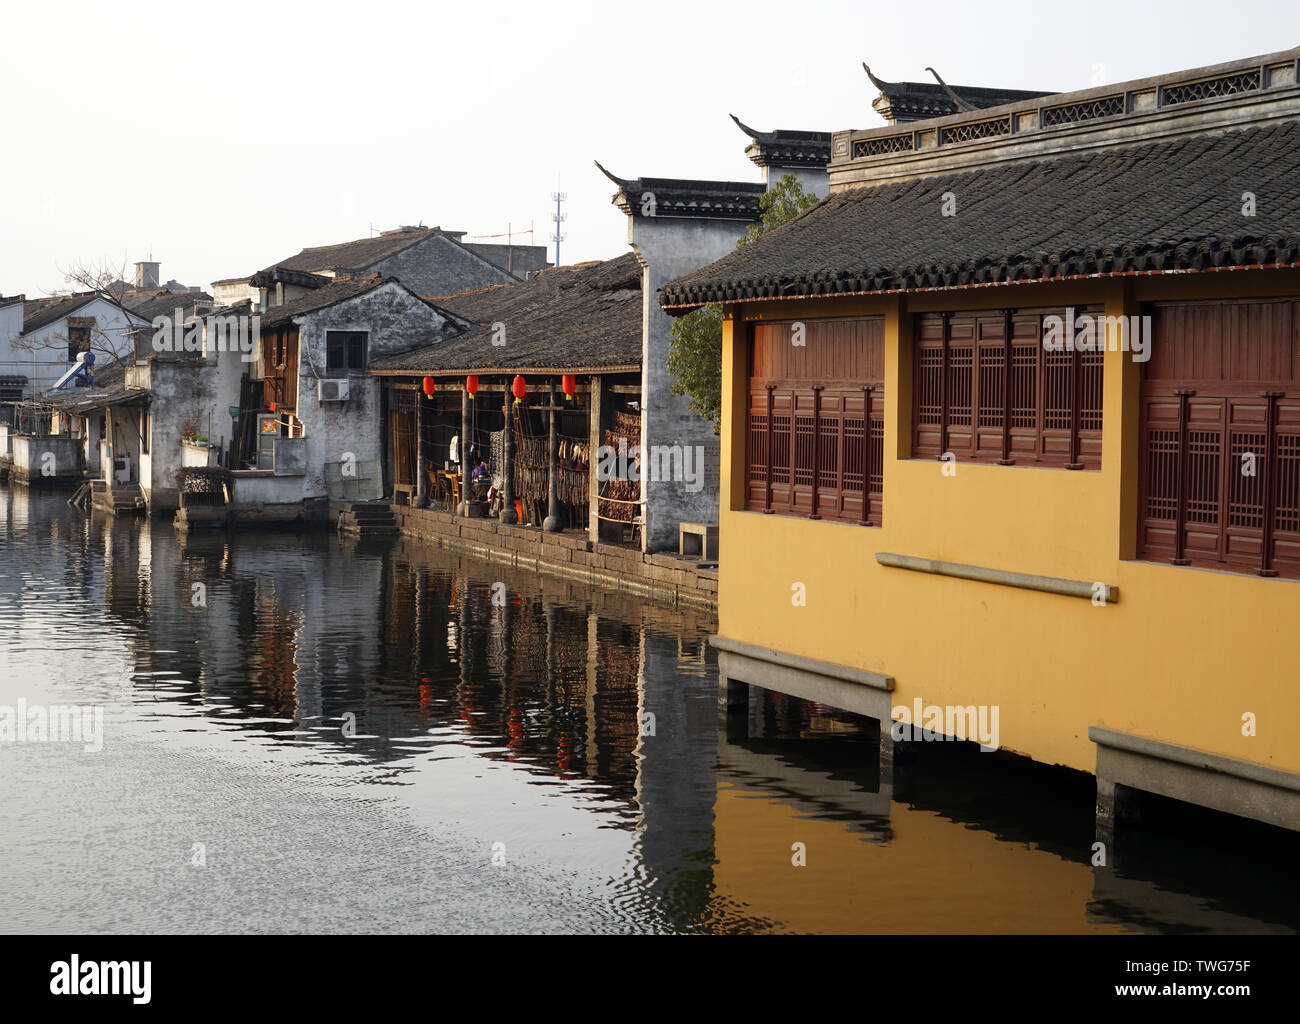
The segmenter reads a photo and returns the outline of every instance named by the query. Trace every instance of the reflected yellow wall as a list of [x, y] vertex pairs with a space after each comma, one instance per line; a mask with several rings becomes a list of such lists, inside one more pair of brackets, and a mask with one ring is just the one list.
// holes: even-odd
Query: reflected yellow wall
[[[1300, 685], [1296, 678], [1295, 638], [1300, 630], [1300, 583], [1132, 561], [1136, 541], [1139, 365], [1119, 350], [1105, 356], [1103, 463], [1099, 473], [960, 463], [955, 477], [943, 477], [937, 461], [909, 459], [911, 314], [935, 310], [1104, 304], [1107, 315], [1135, 314], [1146, 300], [1300, 294], [1300, 274], [1263, 271], [988, 289], [904, 297], [756, 303], [728, 309], [742, 320], [882, 314], [886, 317], [884, 526], [877, 529], [744, 511], [745, 332], [730, 318], [724, 331], [721, 546], [719, 633], [729, 638], [894, 676], [894, 704], [998, 704], [1002, 746], [1044, 761], [1092, 771], [1096, 754], [1086, 729], [1097, 725], [1300, 773]], [[873, 560], [877, 550], [1119, 586], [1120, 602], [1100, 609], [1083, 600], [886, 568]], [[1257, 737], [1241, 736], [1242, 713], [1257, 715]], [[807, 607], [792, 607], [791, 585], [806, 584]]]
[[[1092, 867], [1072, 862], [1026, 844], [1000, 841], [992, 834], [944, 819], [934, 812], [895, 807], [890, 822], [893, 833], [888, 842], [873, 842], [839, 822], [810, 817], [794, 807], [723, 780], [719, 784], [715, 814], [716, 857], [713, 890], [720, 909], [743, 906], [745, 915], [771, 922], [775, 930], [815, 933], [1076, 933], [1086, 931], [1123, 932], [1122, 926], [1089, 922], [1085, 914], [1095, 886]], [[792, 843], [805, 844], [806, 867], [792, 866]]]

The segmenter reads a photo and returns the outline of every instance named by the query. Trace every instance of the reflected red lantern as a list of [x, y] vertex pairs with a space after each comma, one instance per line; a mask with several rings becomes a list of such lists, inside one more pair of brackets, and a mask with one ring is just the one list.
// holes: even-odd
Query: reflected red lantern
[[467, 375], [465, 389], [470, 399], [473, 399], [479, 387], [479, 381], [477, 375]]
[[572, 374], [564, 374], [562, 377], [562, 390], [565, 396], [566, 400], [572, 400], [576, 390], [576, 377]]
[[512, 392], [517, 403], [525, 397], [526, 391], [526, 384], [523, 375], [518, 375], [513, 379]]
[[436, 380], [431, 376], [425, 376], [422, 383], [424, 393], [430, 397], [435, 393], [436, 387]]

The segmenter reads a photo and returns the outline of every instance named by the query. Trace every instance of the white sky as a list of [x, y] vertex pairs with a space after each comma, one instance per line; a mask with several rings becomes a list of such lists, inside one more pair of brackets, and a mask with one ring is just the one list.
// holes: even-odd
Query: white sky
[[10, 0], [4, 11], [0, 65], [0, 293], [38, 295], [66, 287], [59, 269], [79, 260], [118, 266], [154, 256], [165, 279], [197, 284], [247, 274], [307, 247], [365, 237], [371, 230], [421, 222], [481, 235], [533, 227], [538, 244], [549, 238], [556, 180], [568, 195], [563, 263], [626, 252], [626, 220], [608, 203], [614, 188], [591, 164], [595, 157], [618, 175], [759, 180], [729, 112], [757, 128], [835, 130], [879, 125], [862, 60], [884, 79], [927, 80], [931, 64], [952, 84], [1067, 90], [1090, 87], [1097, 63], [1113, 82], [1280, 50], [1300, 43], [1300, 2], [1093, 0], [1070, 4], [965, 0], [886, 2], [657, 0], [622, 5], [551, 0], [446, 3], [219, 0], [213, 3]]

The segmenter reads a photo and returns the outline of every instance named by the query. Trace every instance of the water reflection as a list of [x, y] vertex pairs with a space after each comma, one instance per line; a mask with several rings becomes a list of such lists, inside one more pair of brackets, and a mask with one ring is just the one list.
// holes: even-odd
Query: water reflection
[[[58, 891], [54, 878], [75, 876], [106, 896], [75, 914], [54, 895], [34, 897], [5, 923], [10, 930], [974, 931], [1291, 930], [1298, 920], [1288, 866], [1298, 849], [1293, 837], [1252, 827], [1224, 840], [1222, 823], [1152, 808], [1115, 867], [1093, 869], [1091, 780], [939, 743], [912, 752], [881, 778], [874, 722], [755, 689], [746, 715], [720, 716], [709, 616], [666, 608], [422, 546], [344, 540], [330, 533], [180, 534], [149, 520], [82, 519], [57, 496], [0, 488], [0, 665], [4, 698], [106, 704], [106, 752], [102, 759], [59, 746], [2, 745], [3, 870], [28, 892]], [[204, 874], [186, 866], [195, 841], [221, 852]], [[1171, 840], [1201, 826], [1218, 830], [1215, 849]], [[791, 863], [801, 843], [807, 866]]]

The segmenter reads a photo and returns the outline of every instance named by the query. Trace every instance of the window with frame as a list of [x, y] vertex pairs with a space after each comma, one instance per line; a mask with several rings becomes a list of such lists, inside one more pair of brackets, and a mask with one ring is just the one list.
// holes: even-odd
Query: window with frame
[[368, 356], [368, 332], [348, 331], [327, 331], [326, 336], [326, 374], [338, 376], [366, 370]]
[[68, 352], [67, 359], [69, 363], [75, 362], [80, 353], [91, 351], [91, 331], [94, 324], [93, 318], [69, 318], [67, 325]]
[[1156, 303], [1152, 305], [1152, 358], [1144, 367], [1141, 398], [1138, 557], [1146, 560], [1294, 579], [1300, 578], [1300, 396], [1296, 367], [1300, 365], [1300, 298]]
[[748, 407], [745, 509], [751, 511], [880, 526], [883, 518], [883, 468], [884, 408], [883, 377], [883, 317], [767, 322], [751, 326], [748, 356]]
[[[915, 317], [914, 346], [913, 458], [938, 458], [949, 451], [960, 461], [992, 462], [1002, 465], [1056, 466], [1071, 469], [1101, 468], [1103, 351], [1049, 350], [1044, 346], [1044, 317], [1056, 316], [1069, 323], [1066, 309], [921, 314]], [[1080, 307], [1074, 310], [1075, 317], [1096, 315], [1098, 311]]]

